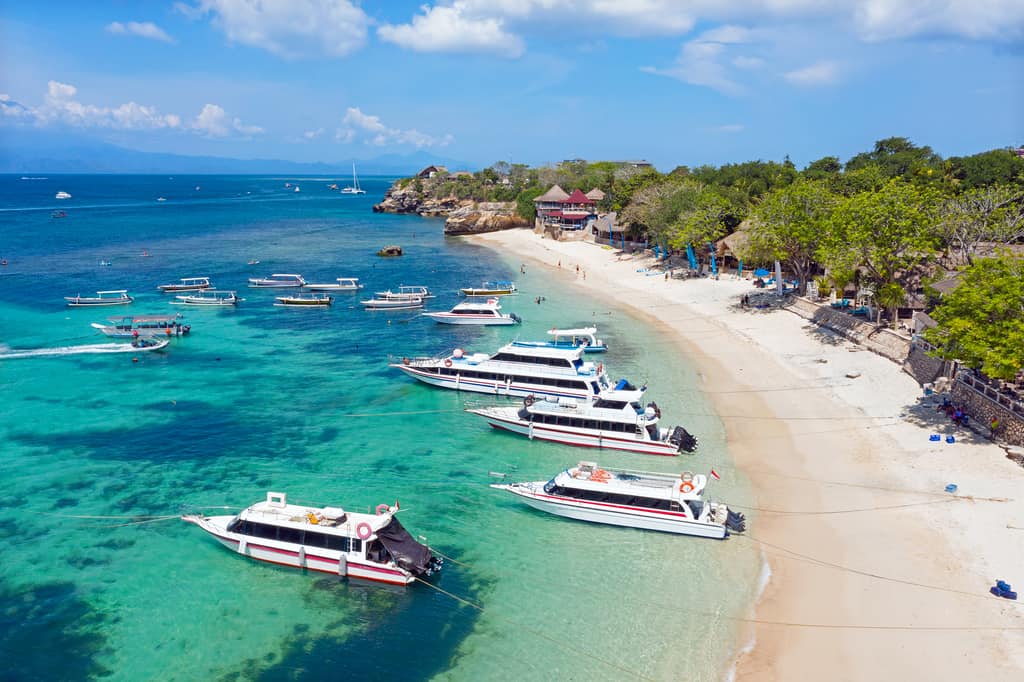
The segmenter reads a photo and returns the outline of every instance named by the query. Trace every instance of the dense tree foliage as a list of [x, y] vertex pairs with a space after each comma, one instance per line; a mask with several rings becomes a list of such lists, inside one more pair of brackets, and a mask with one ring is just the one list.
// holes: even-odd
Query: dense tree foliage
[[926, 339], [938, 348], [937, 354], [948, 359], [957, 359], [972, 367], [979, 368], [990, 377], [1011, 380], [1024, 365], [1024, 259], [1007, 255], [989, 259], [980, 259], [962, 271], [961, 285], [943, 299], [942, 304], [932, 314], [939, 326], [925, 332]]

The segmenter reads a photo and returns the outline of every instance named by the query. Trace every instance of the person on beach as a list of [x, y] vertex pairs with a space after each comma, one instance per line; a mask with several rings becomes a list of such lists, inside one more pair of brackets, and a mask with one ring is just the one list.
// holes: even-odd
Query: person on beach
[[586, 278], [586, 273], [585, 271], [586, 270], [582, 271], [582, 278], [585, 282]]
[[990, 423], [990, 440], [995, 440], [998, 428], [1000, 424], [998, 418], [999, 417], [993, 417]]
[[526, 268], [525, 264], [521, 264], [520, 271], [521, 274], [525, 274]]
[[667, 271], [664, 276], [664, 281], [667, 282], [669, 281], [669, 274]]

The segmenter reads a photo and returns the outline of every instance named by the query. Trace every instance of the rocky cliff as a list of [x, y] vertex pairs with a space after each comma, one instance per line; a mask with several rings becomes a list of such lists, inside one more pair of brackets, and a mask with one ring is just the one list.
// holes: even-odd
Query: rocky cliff
[[427, 182], [418, 185], [410, 182], [403, 185], [400, 181], [393, 184], [386, 193], [382, 201], [372, 207], [374, 212], [413, 213], [426, 217], [447, 217], [444, 232], [451, 235], [470, 234], [495, 231], [505, 229], [528, 226], [530, 222], [516, 214], [516, 206], [514, 202], [478, 202], [471, 199], [458, 199], [453, 195], [437, 198], [427, 196], [423, 189]]

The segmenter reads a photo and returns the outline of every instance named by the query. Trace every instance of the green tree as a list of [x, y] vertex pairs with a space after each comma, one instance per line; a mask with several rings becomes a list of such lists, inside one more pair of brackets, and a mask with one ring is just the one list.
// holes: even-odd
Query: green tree
[[820, 180], [833, 178], [842, 172], [842, 165], [838, 157], [834, 156], [827, 156], [810, 163], [801, 173], [804, 178], [812, 180]]
[[533, 200], [545, 193], [546, 189], [540, 186], [532, 186], [521, 191], [516, 198], [516, 213], [522, 217], [532, 221], [536, 218], [536, 206]]
[[984, 187], [978, 187], [947, 199], [940, 208], [940, 230], [953, 264], [957, 266], [971, 264], [982, 242], [1014, 243], [1024, 239], [1024, 188], [1017, 188], [1006, 185], [993, 185]]
[[893, 179], [876, 192], [862, 192], [837, 203], [833, 212], [828, 235], [819, 251], [822, 261], [836, 270], [864, 268], [868, 280], [874, 284], [876, 293], [885, 292], [894, 327], [902, 295], [897, 301], [895, 286], [904, 291], [916, 289], [924, 273], [923, 269], [934, 257], [940, 243], [936, 226], [939, 195], [934, 188]]
[[948, 359], [957, 359], [972, 367], [979, 368], [990, 377], [1011, 381], [1024, 365], [1024, 259], [1003, 254], [994, 259], [980, 259], [963, 271], [961, 285], [945, 297], [941, 305], [930, 314], [939, 325], [925, 332], [925, 338], [937, 348], [936, 355]]
[[747, 244], [748, 258], [761, 261], [768, 260], [778, 260], [797, 276], [800, 294], [805, 293], [807, 283], [813, 272], [816, 257], [826, 237], [830, 218], [837, 198], [822, 181], [798, 180], [792, 184], [775, 190], [764, 196], [754, 208], [750, 223], [750, 238]]
[[997, 149], [965, 157], [952, 157], [948, 159], [950, 175], [954, 178], [961, 189], [967, 190], [999, 184], [1011, 184], [1024, 190], [1024, 158], [1018, 156], [1008, 149]]
[[705, 244], [716, 241], [726, 235], [728, 231], [727, 221], [733, 216], [735, 211], [732, 203], [714, 191], [704, 186], [698, 186], [692, 189], [697, 193], [691, 199], [690, 203], [681, 209], [669, 231], [669, 245], [675, 249], [684, 248], [689, 244]]
[[696, 205], [700, 189], [696, 183], [682, 183], [661, 181], [644, 187], [635, 193], [632, 201], [622, 214], [622, 219], [624, 223], [645, 228], [650, 239], [657, 243], [665, 243], [672, 237], [680, 221], [680, 217], [684, 212], [693, 210]]
[[890, 137], [876, 142], [873, 151], [859, 154], [850, 159], [845, 166], [847, 171], [856, 170], [871, 165], [879, 166], [888, 178], [900, 177], [904, 179], [939, 180], [942, 176], [942, 159], [927, 146], [919, 147], [906, 138], [900, 137]]

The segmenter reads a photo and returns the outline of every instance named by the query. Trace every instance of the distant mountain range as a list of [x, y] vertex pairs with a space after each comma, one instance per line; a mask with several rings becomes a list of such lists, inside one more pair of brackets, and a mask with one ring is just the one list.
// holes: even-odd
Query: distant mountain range
[[[307, 163], [273, 159], [239, 159], [209, 156], [194, 156], [138, 151], [103, 142], [68, 136], [40, 135], [34, 131], [0, 130], [0, 173], [78, 173], [145, 174], [149, 173], [238, 174], [314, 174], [347, 175], [351, 173], [351, 159], [334, 163], [319, 162]], [[453, 170], [460, 169], [474, 170], [471, 164], [438, 156], [425, 150], [407, 154], [386, 154], [367, 159], [355, 159], [360, 175], [385, 175], [408, 176], [431, 164], [444, 165]]]

